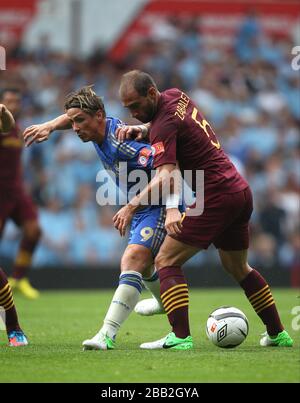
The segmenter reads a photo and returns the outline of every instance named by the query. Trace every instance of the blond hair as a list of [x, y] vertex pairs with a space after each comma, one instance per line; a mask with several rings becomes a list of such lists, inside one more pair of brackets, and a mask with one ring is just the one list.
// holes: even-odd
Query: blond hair
[[78, 108], [87, 113], [93, 116], [97, 111], [101, 110], [106, 117], [106, 114], [104, 104], [102, 98], [98, 96], [93, 89], [92, 90], [93, 85], [88, 85], [90, 86], [85, 86], [76, 91], [72, 92], [68, 94], [65, 100], [64, 109], [67, 110], [73, 108]]

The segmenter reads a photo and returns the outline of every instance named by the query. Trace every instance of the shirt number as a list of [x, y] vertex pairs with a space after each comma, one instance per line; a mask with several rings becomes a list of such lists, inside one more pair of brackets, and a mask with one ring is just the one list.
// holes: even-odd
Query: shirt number
[[150, 227], [144, 227], [140, 232], [141, 237], [142, 235], [142, 241], [145, 242], [149, 240], [153, 235], [154, 232], [152, 228]]
[[206, 134], [207, 136], [210, 140], [212, 145], [219, 149], [221, 148], [221, 146], [218, 140], [214, 141], [212, 140], [210, 135], [208, 131], [208, 127], [213, 134], [215, 134], [214, 133], [211, 127], [207, 121], [208, 120], [202, 119], [202, 121], [197, 120], [197, 116], [198, 110], [194, 107], [192, 114], [192, 118], [203, 130]]

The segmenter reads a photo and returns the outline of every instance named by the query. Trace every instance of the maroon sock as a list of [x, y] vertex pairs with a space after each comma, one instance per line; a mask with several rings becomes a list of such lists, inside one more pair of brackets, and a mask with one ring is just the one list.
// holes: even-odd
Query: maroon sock
[[8, 282], [5, 274], [0, 267], [0, 307], [4, 308], [5, 314], [5, 321], [7, 334], [13, 330], [21, 330], [18, 321], [17, 313], [14, 304], [11, 288]]
[[185, 338], [190, 335], [188, 312], [188, 306], [189, 302], [188, 295], [188, 286], [181, 267], [175, 266], [170, 266], [162, 268], [158, 271], [160, 282], [160, 291], [163, 304], [173, 331], [178, 338]]
[[266, 281], [256, 270], [252, 270], [240, 284], [244, 290], [247, 297], [252, 306], [258, 315], [266, 326], [268, 334], [271, 336], [275, 336], [284, 329], [284, 328], [280, 320], [278, 312], [272, 295], [269, 287]]
[[13, 270], [12, 277], [16, 279], [20, 279], [27, 276], [31, 263], [32, 259], [32, 255], [36, 246], [38, 242], [38, 239], [31, 240], [24, 238], [21, 242], [20, 247], [15, 263]]

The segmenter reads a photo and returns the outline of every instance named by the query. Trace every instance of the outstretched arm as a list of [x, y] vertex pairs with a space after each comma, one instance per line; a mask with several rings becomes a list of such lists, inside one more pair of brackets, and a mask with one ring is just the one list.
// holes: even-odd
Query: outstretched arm
[[58, 130], [66, 130], [72, 128], [72, 123], [66, 114], [63, 114], [52, 120], [41, 124], [31, 126], [25, 129], [23, 136], [27, 147], [34, 143], [39, 143], [47, 140], [52, 132]]
[[1, 132], [5, 133], [10, 131], [15, 125], [15, 121], [12, 114], [11, 113], [4, 104], [0, 104], [0, 134]]

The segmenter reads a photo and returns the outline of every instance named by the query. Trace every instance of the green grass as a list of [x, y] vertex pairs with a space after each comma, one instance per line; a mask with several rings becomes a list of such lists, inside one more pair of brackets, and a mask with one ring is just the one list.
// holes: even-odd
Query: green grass
[[[193, 350], [185, 351], [144, 351], [139, 349], [140, 343], [161, 338], [169, 332], [169, 326], [164, 315], [152, 317], [141, 317], [133, 313], [124, 325], [118, 336], [116, 350], [108, 351], [81, 351], [81, 341], [94, 335], [101, 324], [112, 295], [112, 291], [101, 291], [43, 292], [39, 301], [28, 301], [17, 295], [15, 299], [21, 324], [30, 341], [30, 346], [19, 348], [8, 348], [5, 332], [0, 331], [0, 382], [132, 382], [286, 382], [300, 382], [300, 363], [299, 359], [300, 333], [292, 329], [292, 308], [300, 303], [298, 290], [276, 289], [272, 291], [278, 305], [282, 320], [295, 342], [294, 348], [263, 348], [259, 346], [260, 333], [265, 329], [239, 289], [196, 289], [190, 291], [190, 319], [195, 345]], [[205, 337], [205, 325], [209, 312], [222, 305], [233, 305], [243, 310], [249, 319], [250, 331], [246, 341], [237, 348], [228, 350], [215, 347]], [[143, 297], [149, 296], [145, 292]]]

